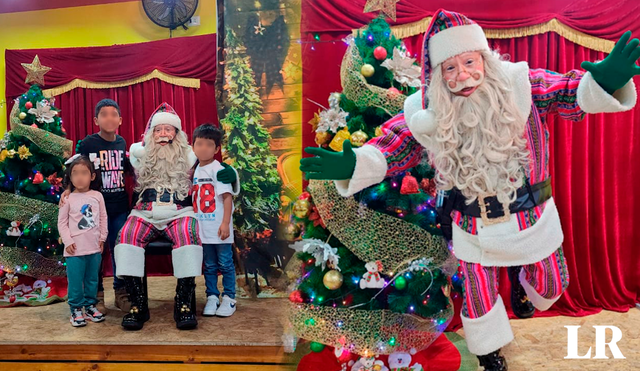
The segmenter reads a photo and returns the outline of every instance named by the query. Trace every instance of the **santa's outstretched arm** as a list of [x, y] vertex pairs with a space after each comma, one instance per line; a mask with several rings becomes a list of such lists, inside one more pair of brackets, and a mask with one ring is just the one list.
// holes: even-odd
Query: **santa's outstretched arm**
[[532, 97], [536, 108], [542, 116], [556, 111], [560, 116], [567, 120], [576, 121], [582, 120], [586, 113], [605, 113], [626, 111], [634, 107], [638, 98], [632, 77], [640, 74], [640, 68], [635, 63], [640, 57], [639, 39], [629, 40], [632, 32], [628, 31], [618, 41], [609, 55], [602, 61], [594, 63], [585, 61], [580, 65], [587, 71], [573, 70], [563, 74], [538, 69], [530, 71], [530, 78], [532, 89]]
[[405, 103], [405, 112], [392, 118], [381, 127], [383, 135], [372, 139], [366, 144], [360, 148], [352, 149], [350, 142], [344, 141], [343, 152], [332, 152], [321, 148], [311, 147], [305, 148], [305, 152], [315, 156], [302, 159], [300, 169], [305, 172], [307, 179], [318, 179], [335, 180], [337, 191], [343, 196], [348, 197], [372, 185], [379, 183], [387, 177], [392, 176], [416, 166], [420, 161], [423, 148], [414, 138], [406, 123], [406, 118], [417, 111], [420, 104], [420, 92], [408, 97]]

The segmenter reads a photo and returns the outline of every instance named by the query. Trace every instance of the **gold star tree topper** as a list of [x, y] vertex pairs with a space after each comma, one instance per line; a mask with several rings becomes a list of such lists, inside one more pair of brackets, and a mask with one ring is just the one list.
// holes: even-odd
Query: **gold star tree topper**
[[388, 17], [394, 21], [396, 21], [396, 4], [401, 0], [367, 0], [364, 9], [364, 13], [372, 12], [376, 11], [380, 11]]
[[32, 63], [20, 63], [27, 73], [25, 81], [26, 84], [34, 83], [44, 87], [45, 84], [44, 75], [52, 69], [52, 68], [44, 66], [40, 63], [38, 55], [36, 55]]

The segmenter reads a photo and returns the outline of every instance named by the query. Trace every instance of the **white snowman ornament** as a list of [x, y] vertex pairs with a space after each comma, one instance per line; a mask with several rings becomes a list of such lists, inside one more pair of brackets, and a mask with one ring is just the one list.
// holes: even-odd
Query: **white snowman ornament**
[[383, 361], [374, 359], [376, 357], [362, 357], [352, 365], [351, 371], [389, 371], [389, 369], [385, 366]]
[[359, 284], [361, 289], [370, 288], [382, 289], [385, 285], [385, 280], [381, 277], [381, 272], [383, 268], [382, 264], [379, 260], [374, 262], [369, 262], [365, 264], [366, 272], [361, 279]]
[[20, 237], [21, 236], [21, 232], [19, 228], [19, 222], [15, 221], [11, 221], [11, 226], [7, 229], [6, 234], [8, 236], [16, 237]]
[[416, 350], [412, 348], [409, 352], [397, 352], [391, 353], [388, 357], [388, 363], [391, 371], [423, 371], [422, 366], [418, 363], [416, 363], [412, 366], [410, 366], [412, 361], [412, 356], [416, 354]]

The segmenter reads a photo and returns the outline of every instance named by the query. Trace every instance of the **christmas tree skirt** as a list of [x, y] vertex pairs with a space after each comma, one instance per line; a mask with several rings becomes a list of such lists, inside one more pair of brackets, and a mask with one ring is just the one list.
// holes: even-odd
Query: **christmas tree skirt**
[[[468, 351], [464, 338], [453, 332], [446, 332], [433, 342], [428, 348], [413, 355], [410, 364], [412, 366], [417, 363], [421, 364], [424, 371], [475, 371], [478, 366], [477, 358]], [[337, 360], [332, 347], [326, 347], [320, 352], [312, 352], [303, 357], [300, 361], [297, 367], [297, 371], [338, 371], [351, 369], [348, 365], [350, 361], [356, 362], [360, 356], [354, 355]], [[383, 355], [376, 358], [383, 361], [386, 367], [389, 369], [388, 356]], [[308, 343], [302, 346], [308, 348]], [[348, 366], [343, 368], [343, 363]]]

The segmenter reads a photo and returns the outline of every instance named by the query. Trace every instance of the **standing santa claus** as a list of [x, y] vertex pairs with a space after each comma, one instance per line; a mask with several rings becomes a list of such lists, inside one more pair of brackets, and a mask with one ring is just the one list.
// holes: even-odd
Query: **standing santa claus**
[[[171, 106], [164, 102], [158, 107], [149, 120], [142, 143], [135, 143], [130, 147], [131, 163], [136, 171], [136, 191], [139, 195], [135, 206], [119, 234], [115, 248], [116, 274], [124, 280], [132, 305], [130, 312], [123, 317], [122, 326], [129, 330], [139, 330], [150, 317], [147, 302], [147, 295], [142, 286], [142, 279], [144, 275], [145, 251], [147, 244], [162, 234], [173, 242], [172, 259], [174, 274], [177, 279], [174, 313], [174, 319], [179, 329], [191, 329], [197, 326], [195, 311], [195, 277], [202, 275], [203, 251], [198, 234], [197, 224], [192, 205], [190, 171], [196, 160], [182, 127], [181, 120]], [[234, 196], [239, 192], [236, 170], [228, 166], [218, 172], [217, 179], [225, 183], [234, 183]]]
[[512, 307], [519, 317], [530, 317], [535, 309], [544, 311], [557, 301], [568, 285], [569, 277], [562, 249], [563, 235], [558, 212], [552, 195], [548, 164], [548, 139], [547, 116], [553, 112], [570, 121], [581, 121], [587, 113], [620, 112], [631, 109], [636, 104], [636, 92], [632, 77], [640, 73], [640, 68], [635, 63], [640, 56], [637, 38], [628, 43], [631, 33], [625, 33], [605, 60], [595, 63], [583, 62], [582, 67], [589, 72], [574, 70], [561, 74], [540, 69], [530, 69], [526, 62], [510, 63], [489, 48], [485, 35], [479, 25], [460, 14], [439, 9], [426, 31], [423, 48], [423, 90], [406, 99], [404, 113], [392, 119], [383, 126], [384, 135], [355, 150], [346, 142], [343, 152], [334, 153], [318, 148], [307, 148], [307, 152], [316, 156], [301, 160], [301, 170], [307, 173], [307, 179], [334, 179], [339, 192], [345, 197], [417, 165], [422, 148], [427, 148], [434, 165], [439, 194], [446, 195], [440, 218], [449, 221], [454, 250], [464, 274], [462, 320], [469, 350], [477, 355], [484, 370], [507, 370], [506, 362], [499, 350], [514, 339], [505, 306], [498, 292], [499, 267], [508, 267], [512, 284]]

